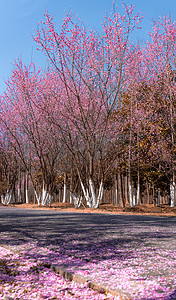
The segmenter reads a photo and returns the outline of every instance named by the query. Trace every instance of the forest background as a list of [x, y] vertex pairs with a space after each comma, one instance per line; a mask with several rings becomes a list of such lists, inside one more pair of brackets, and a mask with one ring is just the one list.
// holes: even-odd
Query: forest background
[[164, 16], [154, 21], [146, 42], [134, 42], [134, 31], [139, 30], [142, 25], [142, 14], [138, 13], [134, 6], [124, 5], [120, 13], [114, 2], [112, 13], [106, 13], [101, 31], [89, 30], [80, 19], [70, 12], [66, 16], [62, 25], [58, 28], [48, 11], [33, 33], [33, 39], [36, 43], [37, 49], [44, 53], [48, 62], [47, 67], [38, 69], [33, 61], [30, 65], [25, 65], [21, 59], [17, 59], [13, 66], [12, 74], [7, 81], [5, 91], [1, 96], [0, 121], [0, 183], [1, 203], [6, 204], [23, 201], [27, 203], [35, 200], [39, 205], [48, 206], [54, 201], [71, 202], [76, 207], [80, 206], [98, 208], [101, 203], [107, 201], [108, 190], [110, 193], [109, 201], [123, 207], [144, 204], [166, 204], [175, 207], [175, 177], [176, 149], [175, 141], [176, 119], [176, 57], [176, 26], [171, 17]]

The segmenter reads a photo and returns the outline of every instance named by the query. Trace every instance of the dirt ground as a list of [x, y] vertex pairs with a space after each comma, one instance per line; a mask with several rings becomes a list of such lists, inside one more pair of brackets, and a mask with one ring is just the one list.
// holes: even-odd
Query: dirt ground
[[97, 209], [84, 208], [82, 207], [76, 209], [72, 204], [66, 203], [53, 203], [52, 202], [51, 207], [47, 207], [39, 206], [36, 204], [15, 203], [17, 204], [10, 204], [9, 207], [23, 208], [34, 209], [45, 209], [49, 210], [73, 212], [86, 213], [101, 213], [116, 214], [120, 214], [141, 215], [163, 216], [171, 217], [176, 216], [176, 206], [173, 208], [169, 207], [169, 205], [162, 205], [159, 207], [157, 207], [153, 205], [144, 205], [136, 206], [132, 208], [128, 207], [123, 208], [109, 204], [104, 203], [100, 205], [101, 206]]

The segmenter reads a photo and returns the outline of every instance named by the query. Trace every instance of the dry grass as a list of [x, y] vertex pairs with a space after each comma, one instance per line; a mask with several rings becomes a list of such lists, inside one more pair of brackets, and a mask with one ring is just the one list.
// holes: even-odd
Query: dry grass
[[9, 207], [23, 208], [32, 209], [41, 209], [59, 211], [75, 212], [84, 213], [101, 213], [116, 214], [120, 214], [141, 215], [147, 215], [160, 216], [164, 216], [171, 217], [176, 216], [176, 207], [172, 208], [167, 205], [162, 205], [159, 207], [157, 207], [153, 205], [140, 205], [133, 207], [134, 208], [128, 207], [122, 208], [118, 206], [114, 206], [111, 204], [106, 204], [106, 203], [99, 205], [101, 206], [97, 209], [93, 209], [87, 208], [85, 209], [82, 207], [76, 209], [72, 204], [66, 203], [52, 203], [51, 207], [45, 207], [30, 203], [30, 204], [21, 203], [18, 203], [14, 204], [10, 204]]

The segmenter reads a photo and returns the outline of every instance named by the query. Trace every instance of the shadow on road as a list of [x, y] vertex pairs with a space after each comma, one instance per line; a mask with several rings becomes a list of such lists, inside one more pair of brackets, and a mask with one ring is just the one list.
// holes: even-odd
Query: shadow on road
[[[53, 250], [56, 249], [63, 256], [68, 256], [67, 263], [71, 265], [79, 266], [79, 264], [95, 261], [114, 259], [122, 260], [135, 257], [138, 249], [142, 247], [152, 247], [155, 252], [154, 244], [158, 245], [158, 240], [175, 240], [176, 218], [170, 218], [143, 216], [94, 214], [70, 213], [62, 213], [38, 210], [30, 210], [9, 208], [5, 208], [0, 210], [0, 231], [1, 235], [0, 244], [4, 244], [13, 246], [28, 243], [37, 243], [37, 247], [48, 247]], [[71, 261], [69, 257], [75, 258]]]
[[[39, 260], [46, 264], [48, 261], [61, 267], [77, 269], [85, 267], [90, 263], [97, 264], [103, 262], [114, 261], [117, 263], [123, 262], [128, 266], [129, 259], [131, 264], [139, 256], [147, 258], [151, 250], [153, 257], [157, 256], [158, 249], [162, 250], [165, 258], [167, 249], [174, 251], [176, 250], [175, 236], [176, 232], [176, 218], [170, 218], [143, 216], [125, 215], [91, 214], [54, 212], [43, 210], [30, 210], [11, 208], [4, 208], [0, 210], [0, 245], [17, 246], [24, 250], [25, 258]], [[176, 290], [170, 296], [165, 299], [176, 299]], [[49, 251], [44, 249], [51, 249]]]

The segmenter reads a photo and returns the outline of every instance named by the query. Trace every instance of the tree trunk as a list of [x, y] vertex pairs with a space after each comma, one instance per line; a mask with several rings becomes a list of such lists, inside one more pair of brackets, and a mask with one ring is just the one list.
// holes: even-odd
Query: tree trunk
[[138, 167], [138, 172], [137, 185], [137, 195], [136, 204], [139, 205], [140, 203], [140, 174], [139, 169]]
[[161, 198], [160, 193], [160, 188], [158, 188], [158, 200], [157, 198], [158, 202], [157, 200], [157, 206], [160, 207]]
[[170, 185], [170, 207], [174, 207], [175, 205], [175, 182], [173, 181]]
[[26, 175], [26, 182], [25, 187], [26, 185], [25, 193], [25, 197], [27, 205], [29, 203], [28, 190], [28, 172]]
[[129, 197], [130, 207], [133, 207], [133, 201], [132, 188], [131, 181], [129, 178]]
[[64, 173], [64, 186], [63, 199], [63, 203], [66, 203], [66, 184], [67, 176], [65, 171]]
[[118, 203], [118, 186], [117, 175], [115, 175], [115, 204], [117, 207]]
[[132, 194], [133, 200], [133, 206], [137, 205], [136, 204], [136, 188], [133, 188], [133, 196]]
[[150, 204], [150, 199], [149, 186], [148, 181], [146, 181], [146, 185], [147, 195], [147, 204]]
[[18, 203], [22, 202], [21, 201], [21, 173], [19, 168], [19, 172], [18, 183]]
[[129, 205], [129, 201], [128, 188], [128, 179], [127, 174], [124, 178], [124, 187], [125, 195], [124, 193], [125, 199], [125, 205], [129, 206], [127, 205]]

